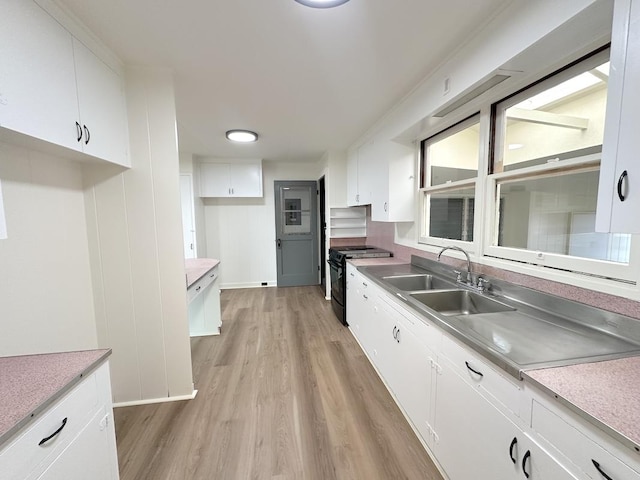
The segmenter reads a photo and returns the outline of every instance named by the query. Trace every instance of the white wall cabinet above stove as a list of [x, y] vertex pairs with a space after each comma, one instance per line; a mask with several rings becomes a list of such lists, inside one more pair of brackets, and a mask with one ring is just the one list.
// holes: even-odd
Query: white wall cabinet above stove
[[374, 169], [371, 208], [371, 216], [373, 221], [392, 222], [408, 222], [414, 220], [414, 201], [415, 197], [414, 168], [414, 153], [413, 149], [401, 144], [391, 141], [377, 142], [373, 160]]
[[348, 206], [354, 206], [371, 204], [372, 221], [395, 222], [413, 221], [414, 213], [415, 184], [414, 179], [414, 154], [413, 149], [392, 141], [371, 140], [352, 152], [348, 157], [347, 168], [347, 202]]
[[263, 197], [262, 178], [262, 164], [260, 160], [257, 161], [232, 163], [204, 162], [200, 164], [200, 186], [199, 197]]
[[32, 138], [124, 166], [129, 166], [128, 149], [128, 131], [123, 84], [119, 76], [76, 39], [45, 11], [31, 0], [3, 0], [0, 22], [0, 54], [2, 61], [0, 72], [0, 126], [4, 129], [3, 133], [16, 132], [21, 142]]
[[611, 48], [610, 69], [607, 98], [607, 106], [598, 195], [596, 230], [603, 232], [626, 233], [640, 233], [640, 216], [636, 213], [640, 206], [640, 169], [638, 160], [640, 147], [640, 138], [637, 133], [637, 121], [640, 108], [640, 92], [638, 88], [640, 81], [640, 0], [615, 0]]

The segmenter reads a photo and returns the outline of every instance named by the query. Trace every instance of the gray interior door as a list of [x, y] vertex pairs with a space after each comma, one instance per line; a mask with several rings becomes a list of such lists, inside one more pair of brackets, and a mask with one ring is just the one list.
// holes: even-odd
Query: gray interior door
[[317, 196], [317, 183], [313, 181], [275, 181], [276, 238], [277, 266], [277, 286], [288, 286], [319, 285], [318, 251]]

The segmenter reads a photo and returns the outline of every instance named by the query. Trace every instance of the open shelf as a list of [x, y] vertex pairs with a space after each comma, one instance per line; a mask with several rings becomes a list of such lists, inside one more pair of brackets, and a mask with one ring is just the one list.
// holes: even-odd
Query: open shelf
[[330, 208], [330, 238], [366, 237], [366, 207], [345, 207], [343, 208]]

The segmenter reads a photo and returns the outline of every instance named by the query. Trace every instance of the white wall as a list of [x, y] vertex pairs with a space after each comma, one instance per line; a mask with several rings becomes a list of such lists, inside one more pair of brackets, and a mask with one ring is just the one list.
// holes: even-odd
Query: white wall
[[0, 143], [0, 178], [5, 210], [8, 238], [0, 241], [0, 356], [97, 348], [97, 342], [85, 217], [82, 175], [82, 167], [70, 161], [7, 144]]
[[[350, 150], [364, 143], [367, 139], [374, 138], [385, 140], [401, 137], [407, 141], [414, 141], [418, 133], [441, 121], [430, 116], [442, 107], [451, 103], [468, 91], [492, 76], [499, 68], [516, 72], [512, 80], [528, 82], [527, 76], [540, 74], [540, 68], [546, 68], [548, 73], [563, 66], [563, 57], [581, 54], [585, 54], [597, 44], [601, 45], [611, 30], [612, 2], [605, 0], [575, 0], [564, 2], [552, 0], [539, 0], [534, 2], [513, 2], [496, 16], [478, 35], [472, 38], [455, 53], [385, 115], [359, 140], [351, 146]], [[489, 91], [488, 95], [502, 88], [508, 90], [513, 82], [508, 80]], [[445, 96], [443, 87], [445, 79], [449, 80], [450, 90]], [[475, 112], [471, 111], [459, 116], [458, 121]], [[521, 55], [530, 48], [527, 55]]]
[[126, 86], [132, 169], [122, 172], [110, 168], [92, 169], [87, 172], [86, 204], [99, 344], [113, 348], [111, 363], [113, 394], [116, 403], [160, 400], [191, 395], [193, 391], [190, 344], [188, 328], [180, 204], [179, 167], [173, 82], [170, 72], [131, 68], [126, 72]]
[[264, 161], [263, 166], [263, 198], [209, 198], [204, 200], [207, 253], [208, 257], [220, 260], [220, 280], [222, 288], [235, 288], [260, 286], [263, 281], [271, 286], [277, 283], [275, 228], [274, 180], [317, 180], [320, 176], [318, 164], [314, 163], [277, 162]]

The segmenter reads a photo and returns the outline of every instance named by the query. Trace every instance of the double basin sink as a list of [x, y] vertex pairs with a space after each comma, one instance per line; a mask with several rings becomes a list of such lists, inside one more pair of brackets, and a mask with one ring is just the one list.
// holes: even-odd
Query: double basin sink
[[640, 354], [640, 332], [635, 333], [637, 321], [592, 307], [531, 290], [496, 279], [491, 279], [491, 293], [478, 291], [456, 282], [440, 263], [419, 258], [419, 263], [390, 266], [376, 266], [360, 267], [361, 271], [388, 291], [419, 312], [515, 377], [520, 379], [523, 370], [615, 358]]
[[480, 294], [467, 290], [457, 289], [449, 282], [440, 279], [429, 274], [413, 274], [409, 275], [399, 275], [383, 277], [382, 280], [397, 289], [404, 292], [421, 304], [445, 316], [453, 316], [493, 313], [516, 310], [514, 308]]

